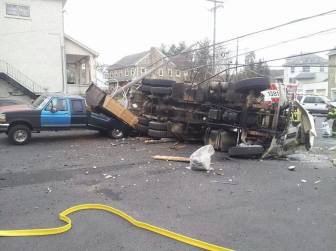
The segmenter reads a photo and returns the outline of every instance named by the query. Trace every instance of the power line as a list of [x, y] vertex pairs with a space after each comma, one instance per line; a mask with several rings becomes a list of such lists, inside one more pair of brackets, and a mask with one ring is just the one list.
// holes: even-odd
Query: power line
[[264, 29], [249, 33], [244, 34], [233, 38], [216, 43], [191, 50], [187, 50], [170, 56], [166, 56], [159, 60], [158, 60], [149, 66], [150, 67], [165, 59], [168, 59], [176, 57], [176, 56], [194, 52], [217, 46], [223, 44], [230, 42], [250, 36], [258, 34], [264, 32], [272, 30], [283, 27], [297, 23], [312, 19], [331, 14], [336, 12], [336, 9], [334, 9], [329, 11], [301, 18], [297, 19], [284, 23]]
[[[263, 64], [265, 63], [277, 61], [287, 59], [309, 55], [326, 52], [328, 52], [332, 50], [334, 50], [334, 48], [330, 48], [332, 49], [329, 49], [317, 51], [295, 55], [279, 58], [272, 59], [268, 60], [260, 61], [256, 63], [250, 64], [243, 64], [239, 65], [239, 67], [243, 67], [251, 65]], [[199, 85], [204, 83], [225, 72], [229, 70], [235, 69], [235, 67], [231, 67], [217, 73], [206, 79], [195, 85]]]
[[[246, 55], [250, 53], [266, 49], [270, 48], [284, 44], [291, 42], [293, 42], [299, 40], [304, 39], [318, 35], [319, 35], [332, 31], [336, 31], [336, 27], [334, 27], [329, 29], [302, 36], [288, 40], [286, 40], [276, 43], [262, 47], [246, 52], [230, 57], [226, 58], [226, 60], [228, 60], [239, 57], [240, 56]], [[198, 66], [186, 69], [182, 69], [185, 71], [196, 69], [199, 69], [205, 67], [210, 66], [210, 64], [206, 64], [204, 65]], [[238, 64], [237, 61], [236, 64]], [[226, 64], [221, 64], [224, 65]]]

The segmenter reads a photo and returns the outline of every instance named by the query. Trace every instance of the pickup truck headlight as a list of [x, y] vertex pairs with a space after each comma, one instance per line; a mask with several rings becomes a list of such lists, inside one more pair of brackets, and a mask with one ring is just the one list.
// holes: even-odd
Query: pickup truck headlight
[[0, 113], [0, 123], [5, 123], [6, 121], [6, 115], [2, 113]]

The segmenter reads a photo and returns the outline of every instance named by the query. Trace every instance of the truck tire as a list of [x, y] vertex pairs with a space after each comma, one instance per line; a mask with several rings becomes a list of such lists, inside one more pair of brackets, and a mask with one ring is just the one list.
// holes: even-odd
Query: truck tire
[[262, 91], [269, 88], [270, 82], [268, 78], [258, 77], [254, 78], [245, 79], [240, 81], [239, 81], [234, 84], [234, 90], [237, 92], [242, 93], [247, 92], [250, 90]]
[[139, 117], [138, 120], [139, 122], [138, 123], [142, 125], [148, 126], [150, 120], [148, 118], [144, 117]]
[[163, 131], [167, 131], [167, 123], [165, 122], [150, 121], [149, 124], [149, 128], [154, 130]]
[[245, 158], [252, 157], [259, 157], [264, 153], [264, 149], [262, 146], [256, 145], [251, 145], [253, 146], [249, 146], [243, 147], [239, 146], [231, 147], [228, 152], [230, 157], [247, 157]]
[[172, 80], [160, 79], [144, 79], [142, 82], [143, 85], [145, 85], [153, 87], [172, 87], [176, 82]]
[[154, 94], [159, 95], [170, 95], [172, 92], [172, 88], [168, 87], [151, 87], [151, 94], [156, 95]]
[[151, 86], [143, 85], [141, 87], [141, 91], [146, 93], [150, 93], [151, 89]]
[[29, 127], [25, 125], [17, 125], [10, 128], [8, 135], [10, 142], [16, 145], [22, 145], [27, 144], [30, 142], [31, 138], [31, 131]]
[[167, 131], [163, 131], [150, 129], [148, 131], [148, 136], [150, 136], [154, 138], [166, 138], [171, 137], [170, 133], [169, 135]]
[[124, 138], [125, 134], [124, 134], [123, 130], [119, 129], [113, 129], [108, 131], [108, 136], [111, 138], [115, 139], [119, 139]]
[[137, 126], [137, 130], [141, 133], [147, 134], [148, 130], [148, 126], [142, 124], [138, 124]]

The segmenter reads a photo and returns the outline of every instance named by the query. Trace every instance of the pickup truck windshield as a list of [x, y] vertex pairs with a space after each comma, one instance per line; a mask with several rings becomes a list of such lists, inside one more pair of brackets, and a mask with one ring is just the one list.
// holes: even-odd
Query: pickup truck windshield
[[42, 95], [36, 99], [33, 103], [32, 106], [36, 109], [42, 109], [50, 99], [50, 97]]

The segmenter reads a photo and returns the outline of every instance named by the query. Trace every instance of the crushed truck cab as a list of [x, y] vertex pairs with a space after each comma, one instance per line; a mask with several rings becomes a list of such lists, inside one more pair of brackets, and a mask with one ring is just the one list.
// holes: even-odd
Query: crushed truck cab
[[87, 129], [100, 131], [100, 132], [113, 138], [122, 138], [130, 131], [130, 127], [118, 119], [112, 116], [107, 116], [101, 113], [96, 113], [92, 112], [87, 109], [86, 101], [83, 97], [79, 96], [51, 95], [42, 95], [30, 106], [15, 105], [2, 107], [0, 109], [0, 132], [6, 133], [13, 144], [21, 145], [29, 143], [32, 132], [49, 131], [61, 131], [73, 129]]

